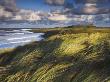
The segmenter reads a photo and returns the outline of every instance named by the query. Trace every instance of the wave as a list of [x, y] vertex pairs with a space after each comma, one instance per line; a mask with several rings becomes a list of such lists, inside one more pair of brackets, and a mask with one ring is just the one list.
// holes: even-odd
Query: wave
[[28, 36], [28, 35], [24, 37], [19, 37], [17, 38], [15, 37], [7, 39], [9, 41], [14, 40], [18, 40], [27, 39], [38, 38], [39, 36], [40, 35]]
[[[43, 39], [41, 36], [45, 33], [30, 33], [29, 31], [29, 34], [27, 30], [25, 34], [25, 30], [24, 32], [19, 32], [21, 33], [17, 32], [20, 30], [14, 30], [14, 32], [12, 31], [10, 31], [11, 33], [7, 33], [7, 31], [4, 32], [4, 36], [2, 35], [0, 35], [0, 48], [9, 47], [14, 47], [22, 45], [35, 41], [39, 41]], [[16, 32], [15, 33], [15, 31], [16, 31]], [[8, 34], [8, 35], [7, 36], [7, 34]], [[8, 32], [9, 32], [9, 31], [8, 31]]]

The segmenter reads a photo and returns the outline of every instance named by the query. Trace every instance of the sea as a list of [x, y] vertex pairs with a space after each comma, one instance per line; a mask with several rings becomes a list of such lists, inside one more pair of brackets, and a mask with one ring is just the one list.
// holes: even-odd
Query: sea
[[[44, 22], [40, 22], [39, 20], [40, 24], [37, 22], [20, 21], [0, 21], [0, 49], [3, 48], [1, 49], [6, 48], [16, 48], [14, 47], [25, 45], [30, 43], [31, 42], [39, 41], [43, 40], [42, 34], [43, 35], [45, 34], [43, 33], [38, 33], [30, 32], [30, 30], [37, 28], [51, 28], [59, 26], [59, 21], [58, 23], [56, 22], [55, 21], [53, 26], [53, 22], [49, 22], [44, 24]], [[60, 21], [60, 26], [63, 26], [64, 24], [63, 25]]]
[[0, 49], [7, 48], [14, 48], [18, 46], [22, 46], [27, 44], [31, 42], [38, 41], [44, 40], [43, 39], [42, 35], [44, 35], [44, 33], [36, 33], [28, 31], [32, 29], [0, 29]]

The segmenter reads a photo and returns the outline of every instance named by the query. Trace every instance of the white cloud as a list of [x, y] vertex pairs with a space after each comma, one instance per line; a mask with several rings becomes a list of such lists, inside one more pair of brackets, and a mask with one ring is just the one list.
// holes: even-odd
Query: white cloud
[[55, 16], [55, 14], [53, 15], [48, 17], [49, 20], [56, 21], [63, 21], [68, 20], [68, 17], [65, 15], [56, 14]]
[[21, 20], [34, 21], [41, 20], [41, 15], [40, 17], [39, 12], [35, 11], [37, 12], [30, 10], [25, 10], [23, 9], [19, 11], [16, 15], [12, 17], [12, 20]]
[[12, 20], [22, 20], [22, 16], [18, 15], [17, 15], [13, 17], [12, 16]]
[[7, 12], [3, 6], [0, 6], [0, 19], [8, 20], [6, 19], [13, 20], [21, 20], [34, 21], [41, 20], [42, 18], [43, 17], [39, 15], [41, 15], [39, 11], [26, 10], [22, 9], [18, 11], [14, 14], [13, 13], [15, 12], [8, 11]]
[[1, 5], [0, 7], [0, 18], [7, 18], [12, 17], [12, 12], [9, 12], [5, 10]]

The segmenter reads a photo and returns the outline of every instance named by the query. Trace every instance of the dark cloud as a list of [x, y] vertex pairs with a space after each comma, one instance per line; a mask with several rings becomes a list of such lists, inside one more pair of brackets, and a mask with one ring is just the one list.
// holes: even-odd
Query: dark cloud
[[74, 8], [75, 13], [80, 14], [103, 14], [110, 13], [110, 0], [75, 0], [75, 10]]
[[0, 6], [5, 7], [3, 8], [7, 11], [13, 12], [17, 10], [15, 0], [0, 0]]
[[69, 12], [73, 12], [74, 4], [74, 0], [45, 0], [46, 3], [52, 6], [63, 6], [66, 10], [66, 12], [65, 11], [62, 13], [68, 13]]
[[103, 3], [110, 2], [110, 0], [75, 0], [76, 3]]
[[74, 0], [45, 0], [45, 1], [48, 5], [55, 6], [60, 6], [64, 7], [65, 11], [64, 9], [62, 13], [72, 13], [73, 12], [74, 4]]
[[14, 15], [18, 10], [16, 7], [16, 5], [15, 0], [0, 0], [0, 19], [5, 20], [6, 18], [6, 20]]
[[66, 0], [45, 0], [46, 3], [50, 5], [64, 5], [65, 1]]

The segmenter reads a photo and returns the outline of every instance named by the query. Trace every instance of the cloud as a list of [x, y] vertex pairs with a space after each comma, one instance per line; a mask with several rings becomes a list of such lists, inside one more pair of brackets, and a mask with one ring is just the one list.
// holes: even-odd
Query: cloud
[[11, 12], [13, 12], [17, 10], [15, 0], [0, 0], [0, 6], [4, 7], [5, 10]]
[[42, 14], [38, 11], [27, 10], [21, 9], [16, 15], [11, 18], [11, 20], [21, 20], [34, 21], [41, 20], [42, 18], [43, 17], [39, 15]]
[[5, 19], [9, 18], [13, 16], [12, 12], [10, 12], [6, 11], [4, 7], [0, 6], [0, 19]]
[[17, 10], [15, 0], [0, 0], [0, 19], [4, 20], [9, 18], [12, 17], [15, 12], [17, 12]]
[[75, 0], [76, 4], [73, 6], [75, 6], [74, 9], [75, 7], [74, 11], [78, 14], [78, 13], [81, 14], [103, 14], [110, 13], [110, 4], [109, 6], [110, 0], [99, 0], [101, 1], [97, 0]]
[[65, 8], [68, 8], [69, 10], [67, 13], [71, 12], [69, 13], [83, 14], [103, 14], [110, 13], [110, 0], [45, 0], [46, 2], [47, 3], [54, 6], [56, 5], [59, 6], [57, 5], [61, 5]]
[[55, 16], [56, 15], [48, 17], [49, 20], [56, 21], [64, 21], [69, 19], [64, 15], [57, 15]]
[[65, 1], [66, 0], [45, 0], [47, 4], [52, 5], [64, 5]]
[[[14, 20], [18, 21], [19, 20], [32, 21], [45, 20], [46, 19], [54, 21], [58, 21], [67, 20], [68, 19], [65, 15], [61, 15], [61, 14], [56, 15], [51, 12], [51, 14], [54, 16], [49, 16], [49, 13], [42, 13], [38, 11], [29, 10], [21, 9], [18, 10], [18, 8], [16, 6], [15, 0], [0, 0], [0, 18], [1, 22], [3, 20], [8, 20], [6, 19], [10, 20]], [[53, 5], [64, 5], [65, 1], [64, 3], [64, 0], [46, 0], [47, 3]]]
[[75, 0], [76, 3], [103, 3], [110, 2], [110, 0]]
[[38, 12], [35, 12], [31, 10], [18, 9], [16, 6], [15, 0], [0, 0], [0, 18], [1, 22], [3, 20], [8, 20], [6, 19], [11, 20], [23, 20], [32, 21], [41, 20], [41, 15], [40, 17]]
[[[58, 6], [56, 7], [60, 6], [61, 7], [58, 9], [64, 12], [62, 13], [73, 13], [74, 4], [74, 0], [45, 0], [45, 2], [49, 5], [54, 6]], [[60, 8], [63, 8], [62, 10]], [[54, 11], [54, 10], [53, 9], [53, 11]]]
[[62, 6], [66, 8], [73, 8], [74, 2], [74, 0], [45, 0], [46, 3], [50, 5], [57, 6]]

